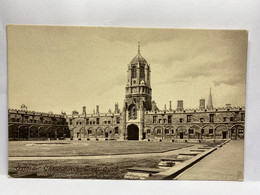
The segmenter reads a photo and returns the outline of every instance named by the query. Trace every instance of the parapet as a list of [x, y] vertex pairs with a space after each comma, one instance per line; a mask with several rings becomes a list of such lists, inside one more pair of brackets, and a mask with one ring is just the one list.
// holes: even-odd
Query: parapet
[[92, 117], [109, 117], [120, 116], [123, 114], [121, 113], [99, 113], [91, 114], [85, 113], [87, 114], [80, 114], [76, 115], [70, 114], [71, 115], [66, 115], [67, 118], [77, 118]]
[[23, 114], [32, 115], [44, 116], [49, 117], [64, 117], [64, 115], [62, 114], [60, 114], [46, 113], [42, 112], [30, 111], [15, 109], [8, 109], [8, 112], [11, 113]]
[[245, 107], [243, 106], [239, 107], [229, 107], [231, 108], [224, 107], [220, 107], [209, 110], [205, 109], [201, 109], [197, 108], [195, 109], [190, 108], [181, 110], [176, 109], [171, 111], [167, 110], [150, 111], [147, 111], [144, 113], [149, 114], [170, 114], [187, 113], [197, 113], [195, 112], [202, 113], [209, 113], [223, 111], [245, 111]]

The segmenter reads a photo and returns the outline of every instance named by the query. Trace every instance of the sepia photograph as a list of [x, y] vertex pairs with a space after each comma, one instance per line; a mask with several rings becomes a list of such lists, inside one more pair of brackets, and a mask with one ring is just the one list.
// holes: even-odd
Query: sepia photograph
[[244, 141], [246, 132], [245, 125], [246, 79], [248, 30], [236, 30], [149, 28], [68, 26], [27, 25], [7, 25], [8, 83], [8, 178], [55, 178], [129, 180], [191, 180], [244, 181]]

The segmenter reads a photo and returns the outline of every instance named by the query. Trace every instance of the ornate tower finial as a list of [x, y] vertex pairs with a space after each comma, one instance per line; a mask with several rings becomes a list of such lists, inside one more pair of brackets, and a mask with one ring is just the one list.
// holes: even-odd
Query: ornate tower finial
[[138, 42], [138, 52], [140, 55], [140, 42]]

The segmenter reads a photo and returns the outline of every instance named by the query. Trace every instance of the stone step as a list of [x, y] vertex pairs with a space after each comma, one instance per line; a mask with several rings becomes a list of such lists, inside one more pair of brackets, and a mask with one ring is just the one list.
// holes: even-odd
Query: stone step
[[179, 153], [179, 157], [180, 155], [185, 156], [195, 156], [201, 153], [197, 153], [193, 152], [195, 153]]
[[198, 149], [206, 149], [204, 150], [208, 149], [211, 149], [211, 147], [198, 147]]
[[141, 172], [154, 173], [158, 173], [162, 171], [161, 169], [155, 168], [151, 168], [137, 167], [131, 167], [133, 168], [129, 168], [126, 170], [133, 172]]
[[188, 160], [188, 158], [164, 158], [160, 160], [163, 161], [171, 161], [178, 162], [182, 162], [186, 160]]
[[145, 180], [152, 176], [152, 174], [155, 174], [160, 172], [164, 170], [162, 169], [151, 168], [135, 167], [131, 167], [133, 168], [128, 168], [128, 172], [124, 177], [124, 179], [133, 180]]
[[194, 149], [190, 150], [190, 152], [204, 152], [206, 150], [198, 149]]
[[172, 161], [161, 161], [158, 166], [163, 168], [166, 167], [173, 167], [176, 163]]
[[143, 172], [127, 172], [129, 173], [125, 174], [124, 179], [131, 180], [146, 180], [153, 175], [151, 173]]

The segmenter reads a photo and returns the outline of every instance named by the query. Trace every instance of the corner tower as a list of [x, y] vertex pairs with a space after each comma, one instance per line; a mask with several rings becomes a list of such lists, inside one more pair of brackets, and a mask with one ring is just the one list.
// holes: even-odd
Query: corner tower
[[138, 44], [138, 53], [131, 61], [128, 65], [127, 76], [127, 83], [125, 89], [125, 97], [123, 111], [123, 120], [125, 132], [125, 139], [132, 140], [142, 140], [144, 136], [143, 134], [144, 124], [144, 112], [147, 110], [152, 110], [152, 100], [151, 77], [151, 73], [150, 66], [147, 62], [142, 56], [140, 50], [140, 44]]

